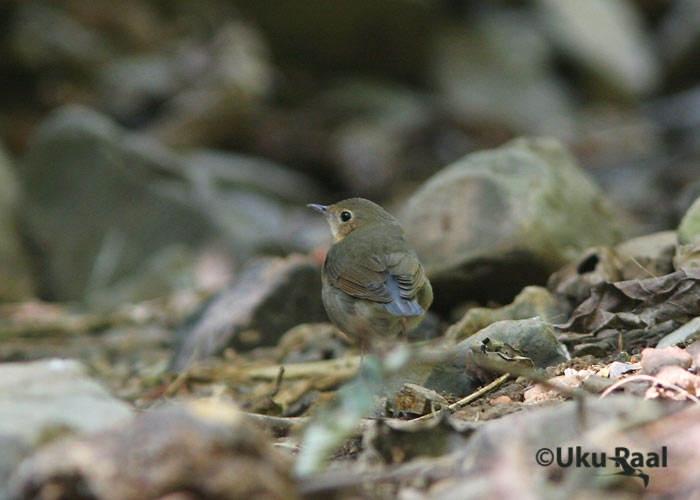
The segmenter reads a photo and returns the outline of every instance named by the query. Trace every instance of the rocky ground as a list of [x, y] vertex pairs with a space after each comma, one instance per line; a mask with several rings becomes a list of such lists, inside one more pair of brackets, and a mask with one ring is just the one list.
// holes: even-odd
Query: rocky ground
[[[655, 498], [695, 498], [700, 492], [695, 465], [700, 458], [700, 83], [700, 13], [695, 0], [642, 1], [554, 0], [431, 3], [400, 1], [297, 2], [122, 2], [116, 16], [112, 1], [8, 1], [0, 10], [0, 262], [0, 499], [300, 499]], [[325, 223], [305, 203], [329, 203], [350, 196], [370, 197], [398, 216], [432, 283], [436, 299], [425, 320], [408, 338], [364, 358], [328, 320], [320, 298], [320, 268], [330, 239]]]

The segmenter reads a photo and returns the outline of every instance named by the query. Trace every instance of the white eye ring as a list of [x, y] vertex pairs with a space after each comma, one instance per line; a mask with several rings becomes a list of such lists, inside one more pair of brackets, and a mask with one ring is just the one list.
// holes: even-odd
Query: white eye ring
[[352, 218], [352, 214], [350, 211], [344, 210], [340, 213], [340, 218], [342, 222], [347, 222], [351, 220]]

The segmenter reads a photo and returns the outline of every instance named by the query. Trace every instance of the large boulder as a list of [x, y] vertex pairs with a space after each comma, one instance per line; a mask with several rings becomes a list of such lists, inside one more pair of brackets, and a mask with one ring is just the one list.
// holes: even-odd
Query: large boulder
[[197, 244], [215, 236], [215, 230], [205, 216], [186, 198], [183, 185], [177, 178], [178, 160], [174, 155], [160, 148], [154, 143], [146, 143], [127, 133], [103, 116], [84, 108], [65, 108], [53, 114], [42, 124], [26, 157], [24, 167], [21, 171], [25, 194], [22, 212], [27, 232], [39, 253], [43, 291], [46, 296], [61, 300], [82, 300], [93, 290], [115, 283], [120, 278], [136, 271], [148, 256], [172, 244]]
[[409, 238], [417, 251], [432, 282], [436, 295], [436, 306], [443, 307], [467, 299], [504, 301], [510, 299], [526, 285], [544, 283], [548, 275], [590, 246], [615, 244], [624, 234], [625, 218], [604, 197], [599, 190], [579, 168], [564, 147], [554, 139], [540, 138], [514, 140], [497, 149], [474, 153], [445, 168], [424, 183], [407, 202], [402, 219]]
[[262, 249], [284, 252], [297, 249], [307, 250], [316, 246], [319, 240], [308, 240], [307, 224], [323, 225], [303, 204], [322, 198], [320, 190], [305, 177], [274, 164], [247, 156], [208, 151], [179, 155], [154, 141], [126, 131], [107, 118], [86, 108], [71, 107], [58, 110], [42, 124], [26, 157], [21, 179], [25, 189], [22, 211], [26, 231], [36, 250], [43, 294], [49, 298], [61, 300], [85, 300], [93, 304], [108, 306], [152, 298], [166, 293], [178, 284], [192, 282], [194, 262], [203, 251], [214, 246], [225, 249], [233, 260], [243, 261]]

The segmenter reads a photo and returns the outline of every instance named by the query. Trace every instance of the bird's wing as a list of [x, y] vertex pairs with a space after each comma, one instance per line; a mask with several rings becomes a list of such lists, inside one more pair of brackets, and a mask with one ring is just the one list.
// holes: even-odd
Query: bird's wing
[[336, 246], [332, 246], [330, 250], [324, 265], [327, 278], [330, 284], [340, 289], [349, 295], [382, 303], [387, 303], [392, 300], [392, 296], [386, 286], [387, 274], [386, 267], [382, 261], [376, 257], [366, 258], [360, 258], [352, 256], [340, 256]]
[[343, 258], [336, 254], [336, 247], [332, 247], [326, 260], [325, 269], [327, 278], [331, 284], [348, 294], [355, 297], [370, 300], [384, 304], [389, 313], [399, 316], [417, 316], [423, 314], [423, 310], [415, 300], [418, 291], [424, 283], [424, 274], [421, 266], [416, 256], [408, 252], [395, 252], [382, 257], [375, 256], [367, 257], [347, 257]]
[[413, 253], [403, 252], [395, 252], [388, 255], [386, 261], [387, 267], [390, 275], [394, 277], [399, 289], [399, 293], [402, 298], [410, 300], [415, 299], [418, 292], [425, 282], [425, 276], [421, 265], [417, 258]]

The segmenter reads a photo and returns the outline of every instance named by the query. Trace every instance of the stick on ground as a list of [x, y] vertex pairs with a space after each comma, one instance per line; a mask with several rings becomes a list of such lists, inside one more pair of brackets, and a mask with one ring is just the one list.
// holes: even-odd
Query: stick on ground
[[[467, 396], [452, 404], [447, 407], [447, 410], [452, 411], [462, 407], [503, 384], [511, 375], [510, 373], [506, 373], [501, 376], [487, 385]], [[411, 422], [428, 420], [436, 414], [430, 413], [412, 420]]]

